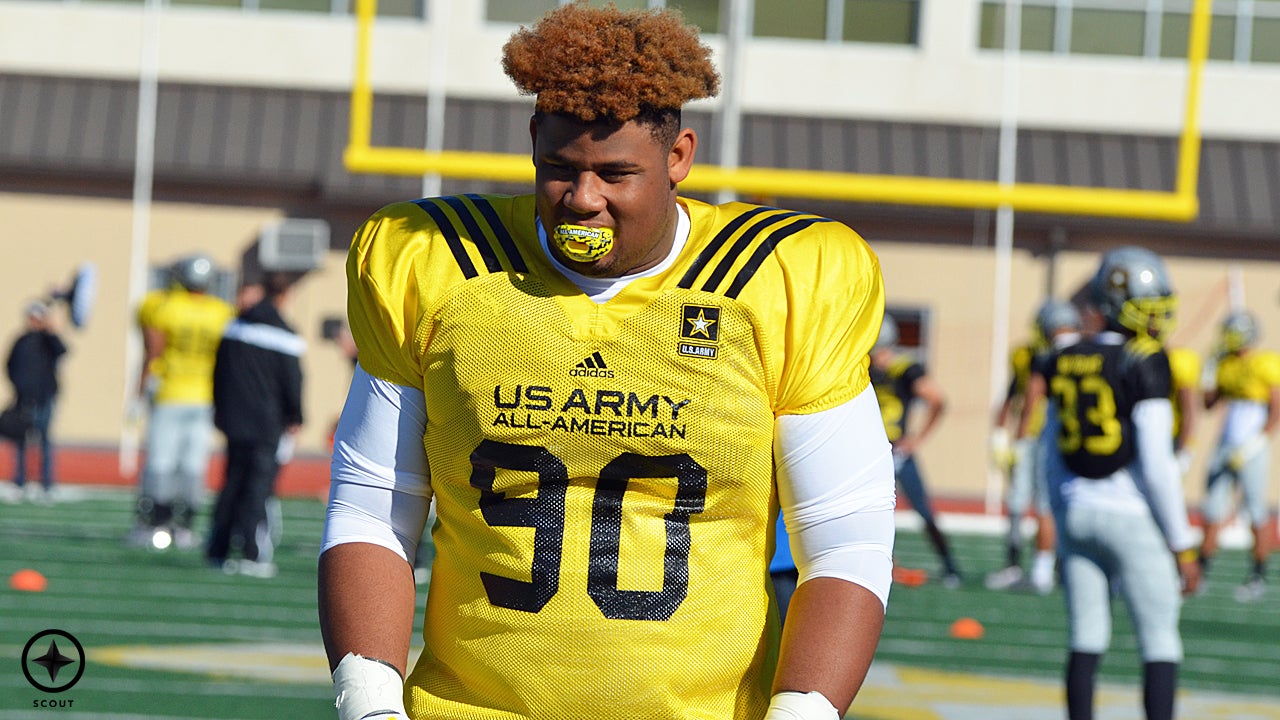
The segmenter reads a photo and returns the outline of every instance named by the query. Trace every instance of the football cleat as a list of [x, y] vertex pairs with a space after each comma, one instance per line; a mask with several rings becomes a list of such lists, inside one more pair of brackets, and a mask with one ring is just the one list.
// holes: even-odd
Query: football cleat
[[1266, 580], [1260, 575], [1254, 574], [1244, 583], [1235, 589], [1234, 595], [1237, 602], [1244, 603], [1253, 603], [1262, 600], [1266, 593]]
[[1016, 587], [1022, 583], [1025, 577], [1024, 572], [1021, 567], [1015, 565], [1011, 565], [989, 574], [985, 577], [984, 584], [987, 589], [994, 590], [1007, 590]]

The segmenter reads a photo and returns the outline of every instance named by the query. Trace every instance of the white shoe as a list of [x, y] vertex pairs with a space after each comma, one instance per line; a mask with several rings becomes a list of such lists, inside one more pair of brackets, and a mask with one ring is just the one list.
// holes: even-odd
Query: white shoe
[[1243, 584], [1237, 587], [1234, 592], [1234, 596], [1237, 602], [1244, 603], [1252, 603], [1260, 601], [1266, 593], [1267, 588], [1265, 579], [1257, 575], [1253, 575]]
[[173, 536], [170, 530], [162, 527], [152, 529], [148, 545], [148, 550], [159, 551], [164, 551], [170, 549], [173, 545]]
[[277, 572], [277, 568], [275, 564], [271, 562], [261, 562], [249, 560], [240, 560], [238, 570], [239, 574], [259, 578], [272, 578], [276, 576]]
[[153, 527], [142, 525], [136, 525], [125, 537], [124, 544], [129, 547], [141, 549], [151, 547], [152, 536], [156, 529]]
[[1016, 586], [1023, 582], [1024, 576], [1024, 572], [1020, 566], [1012, 565], [991, 573], [986, 576], [984, 584], [987, 589], [994, 590], [1006, 590]]
[[181, 550], [189, 550], [194, 548], [199, 544], [195, 534], [190, 528], [177, 527], [172, 530], [173, 542], [174, 546]]
[[1053, 592], [1056, 583], [1053, 574], [1051, 567], [1048, 573], [1039, 572], [1033, 572], [1029, 582], [1031, 586], [1039, 595], [1047, 595]]
[[48, 506], [53, 504], [52, 499], [47, 491], [38, 482], [29, 482], [23, 487], [25, 500], [34, 504]]
[[23, 489], [11, 483], [7, 482], [0, 485], [0, 502], [7, 504], [17, 504], [21, 502], [23, 498]]
[[1038, 594], [1046, 595], [1052, 592], [1056, 583], [1056, 574], [1055, 570], [1056, 556], [1052, 551], [1038, 551], [1030, 569], [1030, 585]]

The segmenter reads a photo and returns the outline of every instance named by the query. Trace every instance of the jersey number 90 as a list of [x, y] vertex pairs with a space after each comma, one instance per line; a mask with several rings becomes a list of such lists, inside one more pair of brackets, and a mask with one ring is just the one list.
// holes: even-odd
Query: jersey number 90
[[[605, 465], [600, 472], [592, 506], [588, 579], [588, 594], [604, 615], [612, 619], [667, 620], [687, 596], [691, 516], [703, 511], [707, 487], [707, 471], [686, 454], [655, 456], [623, 453]], [[490, 602], [498, 607], [538, 613], [557, 592], [564, 534], [568, 480], [566, 464], [544, 447], [483, 440], [471, 455], [472, 473], [469, 484], [481, 491], [479, 506], [486, 522], [493, 527], [534, 527], [531, 581], [524, 581], [481, 571], [480, 576]], [[673, 508], [665, 517], [664, 580], [662, 590], [622, 590], [618, 586], [623, 500], [630, 478], [676, 478], [678, 485]], [[510, 497], [493, 489], [498, 468], [538, 474], [537, 497]]]

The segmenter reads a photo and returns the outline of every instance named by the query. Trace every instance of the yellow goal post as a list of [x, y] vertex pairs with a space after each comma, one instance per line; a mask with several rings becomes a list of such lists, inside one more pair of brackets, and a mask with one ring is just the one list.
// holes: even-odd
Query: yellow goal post
[[[1176, 176], [1173, 191], [1159, 191], [1027, 183], [1002, 184], [995, 181], [755, 167], [723, 167], [698, 163], [681, 186], [687, 190], [711, 192], [729, 190], [748, 195], [959, 208], [995, 208], [1007, 205], [1016, 211], [1190, 222], [1200, 212], [1197, 190], [1201, 140], [1199, 116], [1203, 67], [1208, 56], [1211, 0], [1194, 0], [1189, 31], [1183, 121], [1179, 138]], [[446, 177], [527, 183], [534, 179], [530, 155], [371, 146], [373, 91], [370, 76], [370, 48], [377, 0], [356, 0], [356, 70], [351, 91], [349, 141], [344, 153], [345, 168], [354, 173], [401, 175], [437, 174]]]

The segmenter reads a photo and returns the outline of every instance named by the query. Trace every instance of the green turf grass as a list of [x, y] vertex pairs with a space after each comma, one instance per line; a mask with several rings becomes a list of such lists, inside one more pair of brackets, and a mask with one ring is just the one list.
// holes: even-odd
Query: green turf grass
[[[8, 720], [46, 720], [54, 716], [76, 720], [174, 719], [233, 720], [325, 719], [335, 718], [315, 611], [315, 568], [324, 502], [313, 498], [284, 500], [284, 535], [276, 556], [280, 575], [268, 580], [231, 575], [206, 567], [198, 550], [153, 553], [125, 547], [122, 541], [131, 524], [133, 493], [122, 489], [86, 491], [72, 487], [72, 499], [53, 506], [0, 504], [0, 646], [12, 662], [0, 675], [0, 716]], [[895, 551], [900, 565], [928, 569], [935, 580], [920, 587], [895, 586], [877, 662], [999, 676], [1058, 681], [1065, 652], [1065, 628], [1060, 590], [1048, 596], [984, 590], [981, 576], [1000, 565], [1003, 553], [997, 536], [951, 534], [967, 585], [949, 591], [936, 582], [936, 562], [921, 534], [901, 530]], [[1188, 657], [1181, 674], [1182, 687], [1280, 697], [1274, 670], [1280, 663], [1280, 586], [1257, 605], [1238, 605], [1230, 594], [1247, 569], [1243, 550], [1223, 552], [1207, 592], [1185, 605], [1183, 628]], [[76, 635], [90, 656], [83, 678], [74, 688], [54, 696], [35, 691], [22, 676], [17, 659], [30, 636], [52, 627]], [[1102, 683], [1137, 683], [1138, 661], [1127, 619], [1117, 605], [1114, 647], [1100, 671]], [[50, 582], [45, 593], [11, 591], [6, 582], [15, 570], [37, 568]], [[962, 615], [978, 619], [987, 629], [982, 640], [958, 640], [948, 637], [950, 623]], [[32, 708], [32, 699], [74, 700], [73, 708], [56, 711]]]

